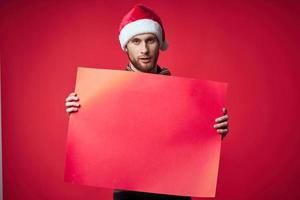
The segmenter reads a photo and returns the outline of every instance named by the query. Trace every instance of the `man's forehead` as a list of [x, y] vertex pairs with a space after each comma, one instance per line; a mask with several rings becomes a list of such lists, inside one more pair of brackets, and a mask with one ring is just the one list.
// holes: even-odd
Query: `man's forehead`
[[131, 38], [131, 40], [136, 39], [144, 40], [150, 38], [156, 38], [156, 35], [152, 33], [142, 33], [144, 34], [139, 34], [134, 36], [134, 37]]

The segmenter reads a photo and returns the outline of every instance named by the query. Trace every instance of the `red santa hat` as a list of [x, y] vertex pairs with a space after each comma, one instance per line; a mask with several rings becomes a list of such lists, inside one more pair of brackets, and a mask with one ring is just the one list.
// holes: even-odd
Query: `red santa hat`
[[155, 12], [148, 8], [144, 6], [139, 4], [139, 5], [134, 6], [123, 18], [119, 27], [119, 39], [122, 49], [125, 50], [125, 48], [129, 40], [136, 35], [146, 33], [151, 33], [155, 34], [160, 43], [160, 49], [165, 51], [168, 47], [167, 41], [165, 39], [165, 34], [161, 19], [160, 18]]

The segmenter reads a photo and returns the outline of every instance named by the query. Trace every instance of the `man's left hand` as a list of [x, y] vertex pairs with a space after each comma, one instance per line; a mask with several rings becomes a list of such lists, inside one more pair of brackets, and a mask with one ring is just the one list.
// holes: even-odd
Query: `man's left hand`
[[216, 131], [222, 135], [222, 139], [227, 135], [228, 131], [228, 120], [229, 118], [227, 113], [227, 109], [225, 108], [223, 108], [223, 116], [220, 117], [215, 120], [216, 124], [215, 123], [213, 127], [217, 130]]

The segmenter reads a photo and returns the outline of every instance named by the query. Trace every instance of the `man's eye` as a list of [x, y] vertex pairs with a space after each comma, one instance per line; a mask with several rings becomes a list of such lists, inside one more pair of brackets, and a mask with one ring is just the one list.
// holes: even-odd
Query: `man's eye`
[[135, 44], [139, 44], [139, 40], [133, 40], [132, 43]]
[[149, 39], [148, 42], [149, 43], [151, 44], [154, 43], [155, 40], [153, 39]]

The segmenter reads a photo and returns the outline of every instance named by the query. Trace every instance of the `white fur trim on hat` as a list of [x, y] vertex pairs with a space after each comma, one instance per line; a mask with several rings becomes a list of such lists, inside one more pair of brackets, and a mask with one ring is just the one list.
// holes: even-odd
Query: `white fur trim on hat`
[[162, 36], [162, 29], [159, 23], [150, 19], [141, 19], [132, 22], [123, 27], [123, 28], [120, 32], [119, 36], [119, 40], [121, 45], [121, 47], [124, 51], [126, 46], [130, 39], [136, 35], [146, 33], [151, 33], [155, 34], [160, 43], [160, 49], [162, 50], [166, 50], [168, 45], [166, 41], [163, 41]]

